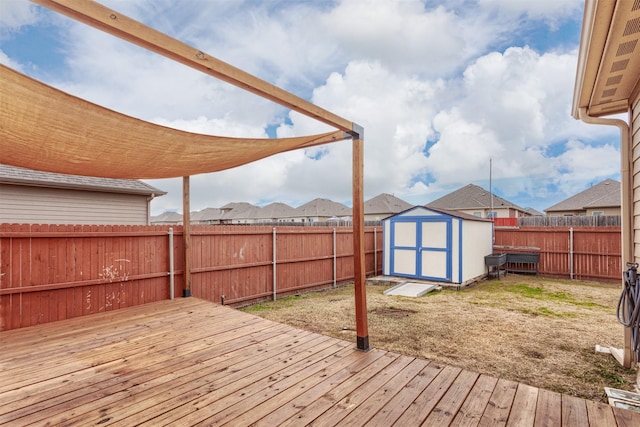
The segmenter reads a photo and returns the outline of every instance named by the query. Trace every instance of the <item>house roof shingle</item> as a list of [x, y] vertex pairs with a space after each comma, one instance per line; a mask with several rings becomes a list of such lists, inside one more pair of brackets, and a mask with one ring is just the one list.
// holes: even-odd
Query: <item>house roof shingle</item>
[[621, 183], [610, 178], [605, 180], [546, 209], [545, 212], [572, 211], [585, 210], [589, 208], [621, 207]]
[[143, 182], [138, 180], [128, 179], [123, 179], [103, 178], [45, 172], [18, 167], [0, 164], [0, 184], [10, 184], [30, 186], [85, 190], [114, 193], [139, 194], [159, 196], [167, 194], [167, 193]]
[[425, 207], [449, 210], [490, 209], [493, 205], [493, 208], [514, 208], [519, 210], [525, 212], [525, 209], [505, 199], [493, 194], [493, 203], [492, 205], [490, 193], [481, 187], [473, 184], [469, 184], [463, 187], [437, 199], [425, 205]]
[[373, 214], [382, 213], [380, 214], [398, 213], [406, 210], [412, 207], [413, 205], [390, 194], [383, 193], [375, 197], [364, 202], [364, 214]]
[[314, 217], [342, 217], [351, 215], [351, 209], [344, 205], [327, 199], [318, 198], [296, 208], [296, 212], [297, 216]]

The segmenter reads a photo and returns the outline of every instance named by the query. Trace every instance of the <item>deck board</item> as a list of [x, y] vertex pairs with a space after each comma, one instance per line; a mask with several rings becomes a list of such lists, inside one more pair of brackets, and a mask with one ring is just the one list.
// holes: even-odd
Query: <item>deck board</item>
[[314, 426], [356, 425], [383, 426], [427, 425], [482, 426], [495, 425], [640, 426], [640, 414], [606, 405], [444, 365], [377, 349], [366, 352], [357, 351], [353, 343], [294, 328], [194, 298], [180, 298], [0, 333], [0, 425], [121, 426], [203, 425]]

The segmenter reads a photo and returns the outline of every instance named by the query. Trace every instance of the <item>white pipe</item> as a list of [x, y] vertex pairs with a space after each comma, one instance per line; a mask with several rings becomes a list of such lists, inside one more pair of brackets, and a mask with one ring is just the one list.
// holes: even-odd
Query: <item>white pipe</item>
[[169, 228], [168, 232], [169, 238], [169, 268], [170, 290], [170, 300], [174, 300], [175, 295], [174, 294], [174, 288], [175, 284], [174, 279], [174, 235], [173, 228]]
[[273, 286], [273, 301], [276, 301], [277, 288], [276, 285], [276, 257], [277, 253], [276, 248], [276, 229], [277, 228], [273, 227], [272, 232], [273, 237], [272, 240], [273, 264], [272, 274]]
[[[578, 109], [579, 119], [586, 123], [601, 125], [609, 125], [618, 127], [620, 131], [621, 171], [621, 223], [622, 245], [622, 267], [624, 268], [626, 262], [635, 262], [635, 257], [633, 251], [633, 232], [632, 228], [633, 220], [631, 207], [633, 203], [632, 185], [631, 148], [629, 125], [624, 121], [620, 119], [593, 117], [589, 115], [586, 108], [583, 107]], [[632, 364], [633, 354], [631, 350], [631, 337], [630, 328], [625, 328], [624, 347], [624, 360], [623, 367], [630, 368]], [[622, 278], [622, 286], [624, 286], [624, 281]], [[638, 373], [640, 376], [640, 369]]]

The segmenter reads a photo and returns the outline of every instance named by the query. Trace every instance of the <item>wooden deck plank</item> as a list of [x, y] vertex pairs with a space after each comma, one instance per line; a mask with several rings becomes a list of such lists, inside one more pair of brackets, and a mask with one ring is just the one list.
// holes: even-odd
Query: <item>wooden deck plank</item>
[[[157, 352], [160, 347], [171, 348], [176, 347], [171, 336], [176, 333], [170, 328], [157, 328], [154, 332], [147, 335], [112, 343], [106, 343], [101, 347], [96, 347], [75, 351], [55, 353], [59, 356], [53, 360], [48, 355], [43, 355], [36, 361], [34, 369], [30, 370], [26, 367], [18, 371], [10, 370], [4, 372], [0, 379], [0, 385], [5, 378], [11, 378], [11, 383], [14, 388], [25, 387], [34, 384], [34, 380], [40, 371], [44, 372], [50, 376], [54, 376], [57, 371], [67, 373], [89, 369], [138, 354], [142, 351], [153, 350]], [[242, 320], [215, 320], [220, 323], [220, 333], [226, 333], [230, 336], [243, 334], [241, 328], [251, 325], [262, 327], [260, 321], [250, 318]], [[192, 339], [202, 339], [212, 336], [212, 332], [199, 329], [189, 334]], [[8, 391], [6, 388], [0, 387], [0, 392]], [[81, 348], [84, 343], [78, 343]], [[49, 359], [41, 362], [39, 360]], [[99, 353], [96, 348], [100, 349]]]
[[[48, 418], [59, 422], [66, 421], [71, 425], [84, 424], [102, 419], [105, 414], [94, 411], [88, 411], [82, 408], [91, 407], [109, 408], [116, 405], [118, 409], [118, 416], [122, 416], [127, 413], [127, 408], [138, 401], [153, 397], [163, 390], [162, 385], [174, 392], [182, 382], [190, 381], [190, 372], [195, 372], [193, 375], [203, 378], [209, 374], [209, 379], [213, 377], [213, 373], [224, 373], [228, 368], [227, 364], [248, 359], [250, 363], [254, 363], [255, 357], [261, 354], [256, 347], [253, 352], [245, 349], [243, 343], [235, 341], [230, 346], [216, 346], [211, 349], [210, 354], [200, 354], [199, 363], [194, 364], [192, 360], [188, 360], [186, 364], [175, 365], [170, 363], [161, 365], [161, 369], [154, 369], [153, 365], [146, 365], [145, 360], [140, 360], [140, 366], [131, 362], [125, 371], [138, 374], [133, 378], [129, 378], [125, 375], [119, 375], [115, 377], [118, 381], [108, 383], [109, 387], [101, 388], [93, 393], [82, 393], [69, 400], [69, 395], [62, 395], [58, 398], [43, 401], [47, 406]], [[290, 342], [281, 333], [266, 341], [276, 346], [275, 350], [286, 348]], [[30, 422], [43, 415], [38, 412], [38, 405], [31, 405], [26, 408], [34, 416], [22, 418]], [[307, 333], [310, 340], [317, 339], [315, 335]], [[113, 420], [117, 416], [108, 416]], [[96, 387], [104, 385], [100, 382]]]
[[496, 378], [485, 375], [480, 375], [474, 386], [452, 422], [450, 426], [463, 427], [470, 427], [478, 425], [495, 387], [498, 380]]
[[507, 424], [507, 426], [519, 427], [534, 426], [538, 394], [538, 389], [524, 384], [519, 384], [517, 388]]
[[544, 427], [561, 425], [562, 416], [561, 411], [561, 394], [559, 393], [543, 389], [540, 389], [538, 393], [538, 397], [535, 416], [535, 421], [534, 425], [537, 427]]
[[317, 402], [327, 402], [327, 408], [332, 406], [338, 400], [358, 386], [374, 377], [396, 360], [398, 359], [399, 355], [391, 353], [387, 353], [359, 371], [351, 369], [350, 374], [352, 374], [348, 379], [344, 380], [334, 381], [338, 378], [329, 378], [316, 386], [297, 396], [286, 404], [275, 408], [272, 412], [254, 423], [255, 426], [272, 426], [276, 425], [281, 426], [288, 419], [295, 418], [299, 426], [301, 418], [298, 413]]
[[612, 411], [615, 417], [616, 422], [618, 427], [635, 427], [640, 426], [640, 413], [628, 410], [615, 407], [612, 407]]
[[439, 375], [442, 369], [439, 365], [431, 363], [424, 368], [405, 385], [387, 402], [376, 411], [370, 411], [373, 415], [367, 422], [371, 425], [392, 425], [413, 402], [417, 398], [424, 388], [428, 384]]
[[241, 398], [262, 386], [267, 387], [280, 378], [284, 378], [297, 372], [303, 370], [337, 354], [349, 354], [350, 348], [343, 343], [329, 340], [329, 345], [324, 348], [318, 346], [311, 350], [304, 349], [299, 353], [280, 360], [274, 360], [271, 364], [256, 363], [257, 371], [248, 375], [245, 370], [239, 371], [237, 377], [233, 376], [225, 382], [218, 382], [217, 388], [196, 399], [174, 399], [164, 402], [160, 408], [149, 407], [132, 417], [126, 419], [126, 423], [152, 426], [163, 425], [170, 425], [175, 422], [189, 424], [187, 419], [193, 411], [202, 411], [204, 417], [216, 414], [237, 402], [237, 395]]
[[432, 426], [437, 427], [450, 424], [458, 412], [463, 403], [466, 399], [476, 382], [479, 376], [479, 374], [465, 370], [463, 370], [458, 376], [454, 382], [426, 419], [422, 424], [424, 426]]
[[591, 401], [586, 401], [587, 411], [589, 421], [589, 425], [595, 426], [610, 427], [615, 427], [618, 425], [616, 421], [612, 406], [603, 403]]
[[[183, 399], [194, 398], [207, 392], [213, 382], [217, 385], [234, 377], [234, 372], [242, 372], [243, 368], [255, 365], [256, 358], [265, 356], [265, 351], [261, 346], [250, 349], [239, 347], [209, 358], [204, 358], [198, 363], [189, 365], [179, 370], [173, 370], [166, 372], [161, 376], [155, 376], [144, 382], [137, 381], [135, 385], [113, 398], [115, 392], [104, 397], [100, 405], [95, 405], [103, 408], [113, 405], [118, 408], [117, 413], [109, 414], [110, 422], [115, 424], [119, 421], [124, 420], [150, 406], [153, 411], [166, 411], [172, 407], [166, 402], [170, 399]], [[269, 346], [268, 357], [275, 359], [289, 357], [291, 350], [286, 339], [281, 336], [268, 341], [264, 345]], [[86, 425], [104, 419], [104, 414], [93, 411], [77, 414], [73, 421], [73, 425]], [[303, 348], [318, 346], [318, 337], [313, 334], [306, 334], [297, 338], [302, 344]], [[124, 422], [129, 425], [129, 420]], [[109, 401], [115, 398], [115, 402]]]
[[479, 425], [484, 427], [489, 426], [505, 426], [507, 422], [513, 401], [514, 400], [518, 383], [509, 380], [499, 379], [489, 401], [485, 411], [480, 421]]
[[248, 397], [242, 396], [236, 396], [234, 405], [225, 409], [224, 414], [220, 414], [201, 420], [204, 425], [221, 424], [229, 423], [233, 425], [250, 425], [272, 411], [276, 407], [283, 405], [308, 388], [316, 385], [328, 378], [338, 376], [337, 380], [341, 381], [348, 377], [350, 369], [360, 370], [382, 356], [384, 352], [373, 350], [367, 353], [358, 353], [350, 351], [346, 354], [330, 358], [314, 366], [274, 382], [267, 387]]
[[[287, 420], [283, 420], [280, 427], [307, 425], [312, 423], [317, 426], [319, 423], [317, 418], [324, 415], [327, 419], [338, 420], [345, 416], [350, 412], [350, 408], [354, 408], [368, 396], [380, 388], [415, 359], [407, 356], [398, 355], [394, 355], [393, 361], [375, 375], [368, 378], [363, 374], [359, 374], [359, 380], [344, 383], [325, 395], [320, 397]], [[343, 416], [338, 418], [338, 412]]]
[[431, 381], [422, 383], [421, 387], [424, 387], [421, 393], [401, 415], [394, 424], [398, 426], [419, 425], [425, 420], [442, 397], [449, 389], [462, 370], [459, 367], [445, 366], [437, 376]]
[[562, 395], [562, 425], [567, 426], [585, 426], [589, 425], [585, 401], [576, 397], [568, 395]]
[[[358, 405], [356, 409], [350, 410], [347, 416], [342, 418], [336, 425], [343, 426], [355, 425], [359, 422], [367, 422], [383, 407], [411, 382], [417, 376], [422, 373], [429, 376], [434, 377], [439, 373], [442, 368], [436, 365], [431, 366], [429, 362], [420, 360], [416, 360], [409, 365], [372, 394], [363, 402]], [[335, 414], [330, 418], [326, 417], [317, 420], [314, 424], [321, 425], [331, 425]]]
[[[67, 353], [55, 353], [57, 357], [52, 359], [49, 355], [43, 355], [42, 359], [49, 359], [46, 370], [35, 369], [30, 372], [27, 367], [14, 375], [4, 374], [0, 381], [10, 378], [11, 382], [5, 381], [8, 385], [0, 388], [0, 392], [6, 392], [12, 389], [24, 388], [31, 393], [36, 392], [30, 386], [39, 384], [33, 380], [38, 377], [40, 371], [52, 378], [58, 372], [69, 373], [102, 365], [125, 358], [140, 356], [145, 353], [159, 354], [164, 350], [175, 351], [176, 345], [171, 337], [175, 332], [168, 328], [164, 330], [157, 329], [160, 334], [149, 334], [146, 340], [132, 342], [125, 340], [118, 344], [108, 344], [98, 351], [93, 350]], [[207, 343], [220, 342], [221, 339], [230, 339], [248, 334], [255, 330], [262, 330], [266, 325], [250, 317], [241, 321], [237, 320], [217, 320], [220, 324], [220, 334], [200, 328], [190, 334], [191, 341], [183, 340], [180, 345], [205, 339]], [[203, 345], [199, 343], [195, 344], [199, 347]]]
[[[210, 352], [212, 347], [216, 346], [216, 351], [224, 350], [225, 346], [230, 345], [237, 349], [244, 344], [249, 345], [259, 339], [270, 338], [275, 335], [281, 335], [286, 329], [273, 325], [256, 323], [246, 325], [242, 329], [238, 329], [213, 337], [207, 337], [205, 346], [201, 341], [183, 343], [178, 345], [158, 346], [149, 346], [134, 354], [123, 354], [117, 359], [101, 364], [98, 371], [95, 366], [81, 370], [70, 369], [59, 376], [3, 393], [7, 403], [13, 400], [20, 400], [42, 398], [41, 393], [57, 395], [64, 394], [65, 388], [69, 388], [76, 381], [82, 381], [90, 377], [93, 384], [100, 383], [103, 377], [110, 379], [116, 374], [121, 374], [122, 364], [132, 363], [141, 358], [147, 367], [160, 364], [164, 367], [177, 363], [187, 355], [191, 357], [200, 357]], [[181, 359], [175, 358], [175, 354], [181, 354]], [[172, 356], [175, 360], [169, 360]]]
[[353, 343], [294, 328], [193, 298], [161, 302], [0, 333], [2, 342], [0, 362], [0, 424], [15, 426], [29, 425], [163, 425], [195, 425], [199, 424], [318, 426], [351, 425], [442, 425], [465, 426], [485, 425], [586, 426], [640, 426], [640, 413], [630, 411], [565, 395], [377, 349], [366, 353], [355, 350]]

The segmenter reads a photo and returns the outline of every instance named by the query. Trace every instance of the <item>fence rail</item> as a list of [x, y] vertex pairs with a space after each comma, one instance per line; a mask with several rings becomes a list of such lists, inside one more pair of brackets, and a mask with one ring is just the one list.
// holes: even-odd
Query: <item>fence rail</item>
[[[7, 330], [141, 304], [170, 298], [171, 268], [169, 260], [173, 248], [173, 279], [175, 295], [181, 296], [185, 290], [184, 273], [183, 230], [181, 226], [106, 226], [28, 225], [0, 224], [0, 330]], [[191, 294], [214, 302], [237, 305], [278, 297], [311, 289], [331, 287], [339, 283], [353, 280], [353, 243], [351, 227], [201, 226], [192, 226], [191, 247]], [[540, 275], [619, 283], [622, 269], [620, 227], [520, 227], [495, 230], [495, 251], [537, 250], [540, 254]], [[365, 227], [365, 263], [367, 276], [382, 272], [382, 230], [377, 227]]]

